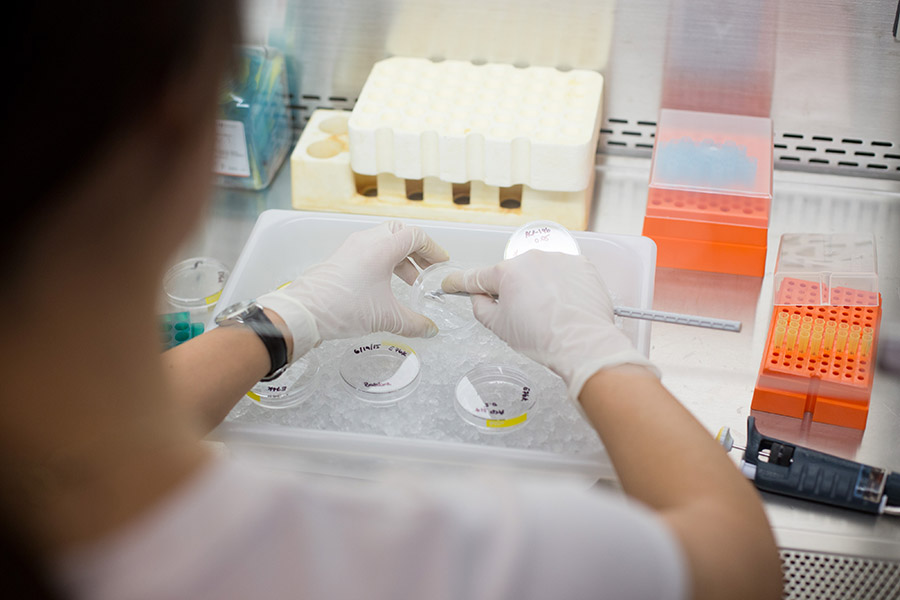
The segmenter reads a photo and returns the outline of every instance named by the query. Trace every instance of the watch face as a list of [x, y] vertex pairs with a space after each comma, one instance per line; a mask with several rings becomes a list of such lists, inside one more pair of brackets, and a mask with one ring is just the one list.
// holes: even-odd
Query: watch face
[[255, 300], [248, 300], [233, 304], [225, 308], [216, 316], [215, 321], [216, 325], [220, 325], [224, 322], [230, 320], [237, 320], [247, 315], [252, 307], [256, 306]]

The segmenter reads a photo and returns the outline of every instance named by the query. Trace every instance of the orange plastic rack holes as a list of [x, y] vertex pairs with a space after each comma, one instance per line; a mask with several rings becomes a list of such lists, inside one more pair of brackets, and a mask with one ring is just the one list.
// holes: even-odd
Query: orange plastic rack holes
[[[774, 308], [751, 409], [802, 418], [805, 412], [811, 413], [813, 421], [860, 429], [865, 429], [872, 387], [881, 313], [881, 299], [878, 293], [838, 287], [829, 290], [819, 284], [801, 280], [784, 278]], [[831, 305], [813, 305], [822, 298], [828, 298]]]

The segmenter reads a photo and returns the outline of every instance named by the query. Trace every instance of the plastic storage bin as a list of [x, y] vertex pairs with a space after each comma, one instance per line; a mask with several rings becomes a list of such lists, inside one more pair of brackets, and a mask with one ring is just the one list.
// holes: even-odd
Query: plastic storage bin
[[[429, 470], [471, 469], [475, 466], [592, 482], [612, 473], [604, 453], [577, 453], [558, 447], [514, 447], [510, 441], [516, 434], [488, 436], [492, 442], [481, 440], [477, 431], [460, 420], [454, 409], [455, 391], [450, 385], [438, 399], [447, 420], [481, 441], [473, 443], [452, 439], [421, 439], [403, 433], [382, 435], [289, 426], [237, 416], [221, 425], [213, 436], [226, 442], [235, 453], [261, 451], [272, 461], [282, 460], [290, 468], [308, 472], [368, 478], [377, 477], [383, 466], [399, 466]], [[256, 296], [298, 276], [306, 267], [326, 259], [349, 234], [385, 221], [380, 217], [310, 213], [272, 210], [262, 213], [219, 300], [224, 305]], [[619, 304], [645, 308], [651, 308], [655, 267], [655, 248], [653, 242], [643, 237], [586, 233], [573, 233], [584, 255], [599, 265], [611, 292]], [[448, 251], [452, 259], [467, 265], [491, 264], [502, 259], [505, 245], [514, 228], [419, 221], [407, 221], [420, 227]], [[349, 397], [347, 401], [376, 416], [406, 409], [426, 400], [422, 397], [427, 381], [423, 379], [417, 392], [392, 407], [372, 406]], [[650, 325], [647, 321], [626, 320], [620, 325], [643, 353], [649, 352]], [[453, 342], [463, 352], [471, 333]], [[559, 383], [559, 397], [546, 400], [565, 403], [563, 384]], [[334, 410], [330, 405], [303, 403], [301, 410], [321, 405], [323, 410]], [[287, 411], [268, 411], [263, 417], [281, 418]], [[322, 362], [322, 372], [339, 368]], [[453, 376], [453, 386], [469, 368]], [[423, 355], [423, 365], [429, 365], [431, 355]], [[340, 386], [340, 377], [325, 378]], [[424, 345], [424, 340], [410, 340], [411, 344]], [[441, 370], [463, 367], [450, 364]]]
[[772, 127], [770, 119], [742, 116], [664, 109], [660, 113], [657, 129], [643, 233], [656, 241], [658, 248], [658, 266], [758, 276], [764, 275], [769, 212], [772, 195]]
[[258, 190], [268, 186], [287, 155], [291, 142], [291, 126], [287, 103], [287, 86], [285, 60], [283, 55], [272, 47], [242, 47], [235, 77], [223, 91], [220, 98], [220, 117], [217, 123], [217, 150], [214, 168], [218, 184], [225, 187]]
[[870, 235], [848, 234], [787, 234], [782, 236], [775, 275], [774, 309], [752, 404], [753, 409], [801, 418], [809, 411], [814, 421], [861, 429], [865, 428], [873, 379], [881, 309], [874, 238]]

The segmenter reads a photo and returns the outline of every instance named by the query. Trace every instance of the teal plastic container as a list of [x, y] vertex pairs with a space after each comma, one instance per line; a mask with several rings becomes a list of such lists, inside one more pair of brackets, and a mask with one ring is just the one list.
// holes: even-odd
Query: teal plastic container
[[261, 46], [247, 46], [239, 48], [239, 60], [234, 78], [224, 87], [220, 96], [220, 114], [217, 124], [217, 149], [214, 169], [220, 186], [233, 188], [259, 190], [268, 186], [287, 155], [291, 144], [291, 124], [287, 98], [288, 90], [286, 64], [283, 54], [274, 48]]

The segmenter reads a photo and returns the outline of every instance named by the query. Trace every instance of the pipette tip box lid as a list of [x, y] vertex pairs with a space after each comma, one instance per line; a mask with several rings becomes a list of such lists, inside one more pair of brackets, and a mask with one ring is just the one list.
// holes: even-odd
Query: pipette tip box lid
[[659, 117], [650, 177], [644, 234], [654, 239], [659, 247], [659, 266], [757, 276], [762, 276], [765, 268], [768, 220], [772, 194], [772, 123], [768, 118], [663, 109]]

